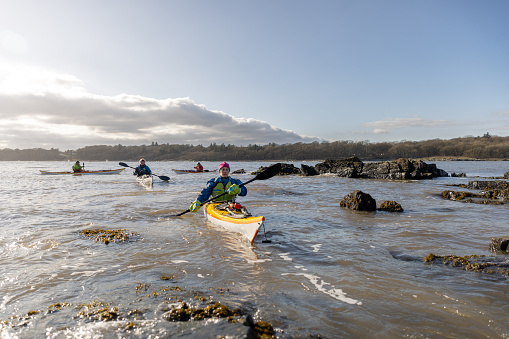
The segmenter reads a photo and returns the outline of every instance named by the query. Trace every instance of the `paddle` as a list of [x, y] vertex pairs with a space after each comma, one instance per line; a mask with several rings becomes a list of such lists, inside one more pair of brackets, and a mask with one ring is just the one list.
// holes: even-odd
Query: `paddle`
[[[165, 181], [169, 181], [170, 179], [170, 177], [166, 176], [161, 176], [153, 174], [150, 174], [150, 175], [159, 177], [161, 180]], [[124, 167], [128, 167], [133, 169], [137, 169], [135, 168], [130, 166], [125, 163], [121, 162], [119, 162], [119, 165]]]
[[[253, 178], [239, 185], [239, 187], [241, 187], [253, 181], [258, 180], [265, 180], [270, 178], [278, 174], [281, 170], [281, 163], [277, 163], [270, 166], [259, 173]], [[222, 196], [227, 194], [227, 192], [225, 192], [221, 194], [209, 199], [206, 201], [201, 204], [203, 205]], [[170, 215], [167, 217], [177, 217], [185, 214], [191, 211], [188, 208], [187, 210], [178, 214], [174, 215]]]

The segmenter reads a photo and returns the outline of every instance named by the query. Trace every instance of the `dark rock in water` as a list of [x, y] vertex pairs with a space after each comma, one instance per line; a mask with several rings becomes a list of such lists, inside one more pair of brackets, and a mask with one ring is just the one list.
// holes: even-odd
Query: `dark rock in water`
[[509, 172], [504, 173], [504, 177], [503, 175], [504, 179], [509, 179]]
[[394, 161], [388, 161], [369, 163], [364, 163], [356, 157], [352, 157], [340, 160], [335, 160], [329, 159], [314, 166], [316, 170], [319, 174], [324, 174], [331, 173], [336, 174], [341, 177], [354, 178], [385, 179], [410, 180], [423, 179], [431, 179], [434, 177], [447, 177], [449, 173], [437, 168], [435, 164], [427, 164], [420, 160], [414, 160], [402, 158]]
[[383, 179], [411, 180], [430, 179], [434, 177], [441, 177], [448, 176], [447, 172], [444, 171], [437, 168], [435, 164], [427, 164], [420, 160], [414, 160], [403, 158], [393, 161], [370, 163], [364, 164], [361, 175], [362, 178]]
[[508, 277], [509, 275], [509, 265], [505, 259], [505, 258], [502, 259], [496, 256], [472, 255], [465, 256], [449, 255], [441, 256], [431, 253], [424, 258], [424, 262], [428, 264], [441, 264], [455, 268], [460, 268], [464, 270], [490, 274], [499, 274]]
[[312, 166], [309, 166], [307, 165], [301, 164], [301, 173], [305, 176], [313, 176], [321, 174]]
[[299, 174], [301, 173], [299, 168], [296, 167], [292, 164], [287, 164], [283, 163], [281, 167], [281, 172], [280, 170], [279, 175], [286, 175]]
[[480, 193], [476, 193], [460, 191], [456, 191], [446, 190], [441, 193], [441, 196], [446, 199], [468, 203], [472, 203], [490, 205], [502, 205], [504, 200], [507, 201], [507, 195], [509, 194], [509, 190], [504, 190], [502, 195], [500, 190], [488, 191]]
[[359, 190], [356, 190], [345, 196], [343, 198], [340, 202], [340, 207], [344, 207], [348, 208], [352, 210], [367, 211], [376, 211], [376, 200], [371, 197], [370, 195]]
[[465, 177], [468, 176], [464, 173], [453, 173], [455, 172], [451, 173], [451, 177]]
[[381, 211], [396, 212], [402, 212], [404, 211], [401, 205], [398, 203], [394, 201], [384, 201], [377, 210]]
[[[284, 175], [299, 174], [301, 173], [300, 169], [296, 167], [292, 164], [288, 164], [282, 163], [281, 166], [281, 171], [277, 174], [280, 175]], [[252, 175], [256, 175], [263, 171], [267, 169], [269, 167], [262, 166], [257, 170], [251, 173]]]
[[457, 201], [470, 197], [475, 198], [484, 198], [484, 196], [475, 193], [459, 191], [446, 190], [441, 193], [441, 196], [446, 199]]
[[509, 188], [509, 182], [501, 180], [489, 181], [481, 181], [477, 180], [475, 181], [469, 181], [467, 188], [472, 189], [486, 190], [493, 189], [498, 189], [500, 190]]
[[320, 174], [326, 174], [331, 173], [336, 174], [341, 177], [355, 178], [359, 177], [363, 167], [363, 162], [356, 157], [344, 158], [346, 159], [338, 160], [328, 159], [323, 162], [316, 165], [315, 166], [316, 171]]
[[244, 174], [246, 173], [244, 169], [238, 169], [240, 170], [233, 171], [232, 174]]
[[489, 246], [490, 252], [509, 254], [509, 237], [503, 237], [499, 238], [492, 238]]

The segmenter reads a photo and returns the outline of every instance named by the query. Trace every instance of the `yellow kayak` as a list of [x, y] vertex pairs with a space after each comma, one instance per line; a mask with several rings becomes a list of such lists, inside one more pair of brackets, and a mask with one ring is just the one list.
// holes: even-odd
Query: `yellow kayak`
[[237, 203], [220, 203], [212, 202], [204, 205], [204, 213], [207, 219], [213, 223], [221, 226], [228, 230], [242, 234], [246, 238], [252, 243], [256, 237], [259, 229], [262, 225], [265, 219], [265, 216], [252, 216], [244, 207]]

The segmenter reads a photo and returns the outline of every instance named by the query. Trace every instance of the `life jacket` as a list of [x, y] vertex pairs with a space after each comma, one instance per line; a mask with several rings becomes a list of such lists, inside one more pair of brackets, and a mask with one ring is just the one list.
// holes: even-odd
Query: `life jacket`
[[141, 165], [137, 167], [137, 175], [140, 176], [145, 175], [149, 175], [150, 173], [147, 165]]
[[[232, 186], [231, 179], [232, 178], [228, 178], [228, 182], [226, 186], [226, 188], [223, 184], [221, 179], [219, 178], [217, 181], [216, 185], [213, 189], [212, 193], [212, 197], [214, 197], [223, 193], [231, 186]], [[226, 194], [214, 200], [217, 202], [230, 201], [234, 201], [235, 199], [235, 195], [232, 195]]]

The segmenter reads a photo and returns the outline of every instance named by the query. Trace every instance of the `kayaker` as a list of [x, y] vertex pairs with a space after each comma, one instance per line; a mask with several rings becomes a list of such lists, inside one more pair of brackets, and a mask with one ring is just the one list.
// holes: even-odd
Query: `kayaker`
[[199, 161], [196, 166], [193, 168], [195, 168], [197, 172], [203, 172], [203, 167], [200, 163]]
[[135, 170], [133, 173], [133, 175], [141, 176], [144, 175], [152, 175], [151, 170], [145, 163], [145, 159], [143, 158], [142, 157], [139, 161], [139, 166], [135, 168]]
[[84, 166], [85, 165], [81, 166], [79, 161], [76, 161], [72, 168], [73, 170], [73, 172], [82, 172], [82, 171], [84, 167]]
[[236, 195], [243, 196], [247, 195], [247, 189], [245, 186], [239, 187], [242, 183], [239, 179], [230, 178], [230, 167], [228, 163], [222, 162], [219, 166], [218, 170], [220, 175], [218, 178], [213, 178], [208, 181], [206, 187], [201, 192], [197, 199], [190, 205], [189, 209], [192, 213], [198, 211], [202, 203], [208, 200], [211, 196], [214, 197], [226, 192], [226, 194], [218, 198], [216, 201], [235, 201]]

